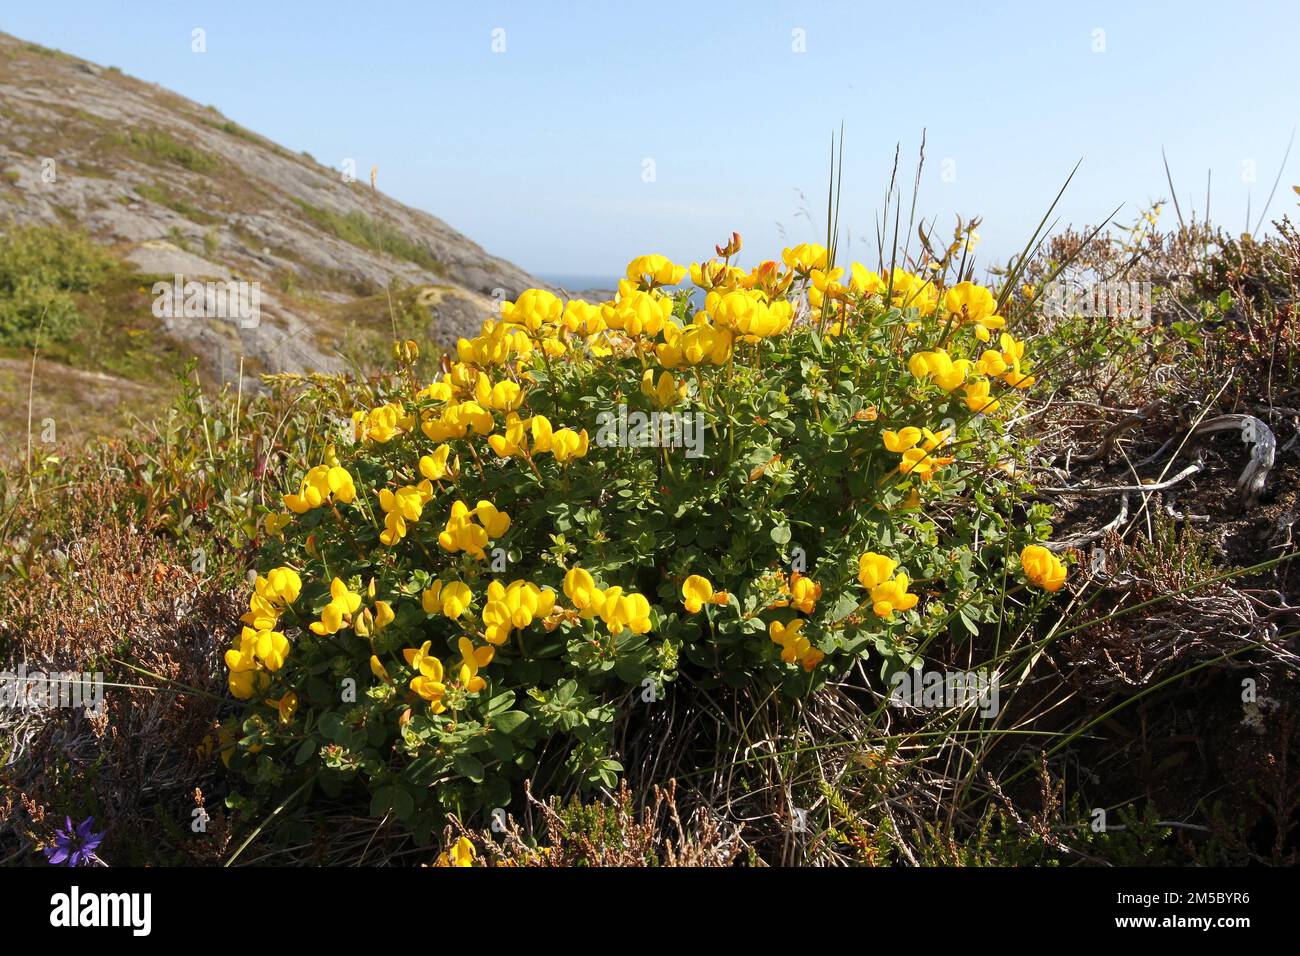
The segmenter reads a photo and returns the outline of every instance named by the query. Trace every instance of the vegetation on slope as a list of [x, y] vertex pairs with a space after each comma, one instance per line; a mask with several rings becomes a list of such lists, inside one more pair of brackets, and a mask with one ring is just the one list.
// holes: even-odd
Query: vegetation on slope
[[[29, 863], [66, 814], [108, 828], [100, 853], [113, 862], [374, 862], [931, 864], [1296, 863], [1300, 816], [1300, 698], [1296, 685], [1293, 527], [1298, 496], [1295, 297], [1300, 251], [1285, 221], [1274, 240], [1236, 240], [1203, 226], [1135, 229], [1093, 241], [1067, 231], [1004, 283], [1003, 315], [1018, 338], [1031, 338], [1036, 384], [1004, 409], [1006, 434], [1025, 444], [985, 494], [961, 473], [1002, 462], [987, 438], [965, 444], [921, 490], [920, 513], [888, 509], [889, 542], [878, 527], [870, 549], [903, 548], [919, 601], [890, 632], [934, 671], [997, 669], [1003, 678], [1001, 708], [991, 721], [964, 707], [899, 708], [889, 704], [885, 679], [893, 638], [851, 646], [823, 629], [786, 664], [767, 630], [823, 611], [836, 595], [835, 570], [847, 572], [843, 595], [859, 588], [856, 546], [809, 565], [813, 614], [748, 600], [749, 561], [780, 563], [809, 515], [781, 467], [821, 441], [819, 488], [851, 477], [830, 467], [861, 429], [882, 462], [900, 459], [872, 429], [940, 421], [944, 404], [970, 397], [914, 373], [907, 360], [946, 333], [888, 291], [873, 304], [835, 287], [828, 268], [792, 253], [828, 311], [813, 330], [739, 348], [733, 371], [749, 389], [707, 387], [724, 366], [662, 369], [737, 430], [733, 468], [712, 476], [681, 458], [604, 449], [559, 462], [486, 397], [492, 433], [530, 453], [501, 462], [467, 439], [428, 436], [424, 423], [446, 424], [444, 400], [413, 396], [409, 349], [396, 369], [371, 375], [277, 379], [257, 398], [185, 388], [175, 408], [118, 439], [54, 456], [39, 446], [26, 466], [4, 472], [1, 659], [105, 671], [111, 684], [106, 716], [7, 714], [0, 857]], [[500, 712], [527, 711], [532, 728], [500, 754], [530, 753], [490, 802], [470, 799], [497, 756], [466, 742], [419, 694], [402, 650], [436, 636], [444, 689], [464, 679], [444, 601], [422, 607], [436, 567], [452, 563], [480, 602], [489, 578], [515, 579], [439, 549], [454, 491], [429, 499], [393, 546], [377, 538], [394, 527], [374, 489], [421, 491], [417, 443], [456, 444], [465, 498], [494, 500], [533, 541], [510, 556], [576, 611], [563, 579], [581, 556], [603, 596], [617, 583], [654, 604], [649, 640], [678, 647], [675, 679], [654, 707], [608, 689], [663, 666], [655, 654], [621, 674], [618, 657], [653, 647], [630, 639], [606, 661], [600, 631], [545, 657], [546, 629], [513, 634], [480, 669], [496, 687], [458, 691], [481, 728]], [[679, 392], [658, 389], [664, 357], [653, 350], [589, 358], [585, 333], [554, 332], [566, 355], [540, 341], [516, 380], [501, 366], [455, 355], [499, 384], [526, 384], [532, 413], [578, 429], [601, 402], [679, 402]], [[1070, 577], [1058, 592], [1035, 591], [1014, 560], [983, 568], [926, 556], [974, 514], [1002, 515], [1023, 533], [1048, 514]], [[249, 700], [232, 699], [225, 651], [238, 644], [252, 589], [247, 571], [295, 566], [303, 587], [279, 613], [293, 647], [275, 671], [256, 652]], [[1042, 306], [1049, 283], [1150, 278], [1157, 295], [1152, 317], [1053, 315]], [[311, 509], [284, 526], [283, 494], [297, 492], [332, 440], [364, 503]], [[366, 605], [328, 640], [309, 630], [339, 598], [323, 591], [335, 575]], [[525, 664], [575, 671], [575, 720], [542, 721], [558, 695]], [[862, 381], [858, 336], [879, 334], [876, 394], [847, 392], [821, 373]], [[392, 789], [425, 756], [439, 783], [419, 813]], [[1265, 429], [1275, 448], [1261, 493], [1237, 488]], [[734, 596], [692, 611], [681, 589], [692, 571]], [[596, 509], [581, 503], [623, 480], [635, 507]], [[312, 684], [345, 676], [361, 677], [354, 705]], [[735, 556], [716, 522], [758, 521]], [[681, 501], [700, 529], [686, 549], [669, 507]], [[1251, 418], [1250, 433], [1203, 428], [1232, 415]], [[444, 378], [425, 350], [415, 386]], [[691, 513], [689, 486], [725, 496]], [[348, 444], [352, 413], [362, 412], [363, 444]], [[750, 408], [776, 390], [795, 406]], [[368, 675], [370, 644], [389, 680]], [[563, 399], [568, 389], [599, 396], [593, 405]], [[484, 635], [481, 603], [463, 620]], [[490, 711], [505, 688], [514, 694], [508, 710]], [[611, 759], [626, 790], [610, 794]], [[400, 400], [402, 414], [368, 413]], [[929, 275], [925, 258], [899, 265]], [[654, 373], [642, 392], [640, 360]], [[928, 627], [940, 603], [946, 626]]]

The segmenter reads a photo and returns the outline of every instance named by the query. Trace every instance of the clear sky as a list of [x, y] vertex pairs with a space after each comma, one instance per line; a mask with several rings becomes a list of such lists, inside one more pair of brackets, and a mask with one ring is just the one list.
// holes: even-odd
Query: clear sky
[[[1122, 221], [1168, 193], [1160, 152], [1165, 146], [1185, 215], [1205, 206], [1206, 172], [1212, 169], [1211, 215], [1239, 233], [1249, 197], [1258, 216], [1300, 115], [1300, 5], [1294, 2], [914, 3], [733, 0], [640, 3], [461, 0], [457, 2], [124, 2], [89, 0], [28, 3], [9, 0], [0, 6], [0, 30], [156, 81], [329, 166], [353, 157], [363, 177], [377, 163], [381, 190], [439, 216], [486, 247], [536, 273], [617, 273], [634, 254], [658, 251], [680, 261], [702, 258], [734, 228], [746, 237], [745, 263], [777, 255], [783, 242], [823, 238], [828, 147], [832, 130], [847, 129], [841, 224], [852, 231], [853, 257], [873, 261], [868, 245], [897, 142], [902, 144], [908, 188], [922, 128], [928, 137], [920, 210], [948, 225], [955, 214], [983, 216], [984, 259], [1003, 258], [1019, 249], [1077, 159], [1084, 162], [1059, 210], [1065, 223], [1094, 224], [1123, 202]], [[1289, 160], [1270, 213], [1295, 212], [1299, 146]], [[206, 53], [191, 52], [195, 27], [206, 30]]]

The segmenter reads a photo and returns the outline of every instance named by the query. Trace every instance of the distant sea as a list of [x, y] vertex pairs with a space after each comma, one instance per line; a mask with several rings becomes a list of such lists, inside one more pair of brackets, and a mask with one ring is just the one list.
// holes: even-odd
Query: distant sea
[[[596, 290], [611, 296], [616, 291], [619, 279], [623, 277], [621, 273], [605, 275], [591, 274], [575, 274], [533, 273], [539, 279], [572, 293], [582, 293]], [[678, 286], [669, 291], [685, 288], [691, 291], [691, 299], [695, 308], [703, 308], [704, 293], [693, 286], [688, 277]]]
[[603, 275], [597, 274], [567, 274], [535, 273], [536, 276], [551, 285], [560, 287], [570, 292], [579, 292], [593, 289], [606, 290], [613, 290], [617, 285], [618, 275], [613, 273]]

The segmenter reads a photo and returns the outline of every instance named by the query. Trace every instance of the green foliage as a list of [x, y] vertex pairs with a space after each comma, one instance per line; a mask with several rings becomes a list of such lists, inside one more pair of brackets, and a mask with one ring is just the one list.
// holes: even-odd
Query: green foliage
[[82, 318], [75, 294], [92, 292], [114, 268], [114, 261], [82, 233], [58, 227], [15, 226], [0, 236], [0, 346], [32, 347], [39, 326], [43, 340], [66, 340], [75, 333]]
[[[702, 690], [751, 687], [801, 699], [863, 660], [882, 681], [935, 639], [962, 641], [1003, 617], [1006, 590], [1018, 587], [1017, 553], [1046, 530], [1042, 508], [1018, 508], [1027, 489], [1011, 466], [1024, 451], [1001, 424], [1018, 393], [997, 383], [1005, 410], [977, 416], [959, 390], [944, 390], [908, 369], [907, 356], [932, 348], [981, 349], [969, 328], [957, 329], [932, 299], [926, 313], [863, 296], [826, 335], [812, 322], [786, 334], [776, 305], [762, 334], [741, 336], [714, 361], [678, 368], [663, 349], [606, 333], [487, 322], [479, 339], [460, 343], [460, 362], [427, 388], [402, 373], [379, 382], [353, 419], [357, 443], [343, 448], [336, 428], [318, 433], [307, 486], [326, 490], [316, 503], [285, 499], [298, 516], [263, 548], [258, 567], [291, 569], [296, 584], [259, 627], [292, 636], [282, 663], [269, 638], [247, 629], [231, 651], [232, 690], [250, 700], [239, 723], [226, 730], [226, 756], [257, 789], [272, 795], [312, 783], [333, 794], [364, 784], [375, 816], [392, 815], [425, 838], [443, 810], [465, 818], [510, 803], [519, 779], [534, 773], [581, 786], [614, 786], [621, 770], [612, 742], [616, 721], [664, 696], [683, 675]], [[665, 408], [700, 420], [700, 455], [620, 438], [620, 416]], [[887, 556], [908, 572], [919, 596], [894, 613], [860, 579], [859, 558], [869, 551]], [[884, 431], [924, 426], [938, 470], [926, 480], [899, 471], [901, 453], [885, 448]], [[487, 526], [495, 508], [511, 518], [482, 554], [447, 544], [461, 501]], [[689, 300], [629, 292], [605, 314], [614, 323], [620, 309], [653, 308], [678, 331], [691, 322]], [[720, 592], [715, 602], [687, 608], [682, 587], [690, 576], [706, 576]], [[773, 633], [795, 621], [808, 625], [799, 653], [785, 659]], [[454, 614], [439, 606], [439, 590], [454, 582], [469, 587], [469, 606]], [[586, 606], [572, 578], [581, 569], [592, 574], [600, 605]], [[413, 503], [395, 539], [395, 491]], [[560, 426], [568, 427], [580, 450], [560, 457]], [[263, 578], [246, 622], [255, 624], [270, 578]], [[489, 653], [473, 670], [463, 666], [468, 649]], [[471, 432], [453, 423], [461, 413], [479, 416]], [[532, 587], [537, 613], [518, 597]], [[447, 472], [425, 465], [442, 452]], [[532, 446], [511, 453], [504, 440]], [[505, 608], [509, 627], [492, 624]]]
[[193, 146], [179, 141], [164, 131], [157, 129], [133, 129], [126, 133], [114, 133], [110, 138], [113, 143], [124, 147], [135, 156], [146, 162], [157, 164], [173, 163], [195, 173], [211, 173], [220, 166], [219, 158]]
[[153, 184], [143, 184], [136, 187], [136, 191], [140, 196], [148, 201], [156, 203], [179, 213], [194, 222], [204, 224], [211, 224], [221, 221], [220, 217], [199, 208], [187, 201], [175, 195], [164, 186]]
[[383, 220], [370, 217], [359, 211], [342, 214], [331, 209], [314, 206], [301, 200], [296, 200], [309, 219], [319, 227], [339, 238], [356, 246], [393, 256], [419, 265], [436, 273], [442, 273], [442, 266], [425, 243], [409, 238], [403, 231]]

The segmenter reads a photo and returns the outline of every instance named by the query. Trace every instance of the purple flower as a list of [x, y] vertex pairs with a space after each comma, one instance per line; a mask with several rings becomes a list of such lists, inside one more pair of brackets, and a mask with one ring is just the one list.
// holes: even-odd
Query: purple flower
[[55, 831], [53, 844], [44, 849], [48, 862], [55, 865], [65, 864], [69, 866], [90, 865], [100, 861], [95, 853], [103, 838], [103, 832], [97, 833], [92, 832], [93, 817], [89, 816], [83, 821], [74, 827], [70, 817], [65, 817], [66, 825], [65, 829]]

